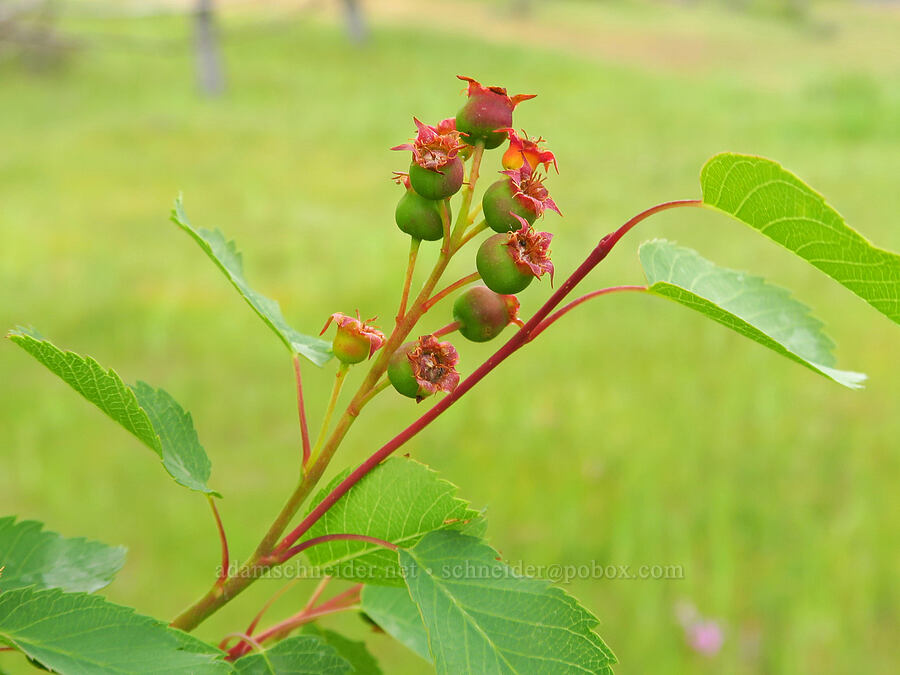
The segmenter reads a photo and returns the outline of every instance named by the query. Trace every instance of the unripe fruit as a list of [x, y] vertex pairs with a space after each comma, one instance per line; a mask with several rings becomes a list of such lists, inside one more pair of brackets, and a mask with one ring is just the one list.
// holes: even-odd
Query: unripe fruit
[[453, 319], [460, 324], [458, 330], [463, 337], [476, 342], [488, 341], [499, 335], [508, 324], [518, 320], [519, 303], [516, 297], [511, 295], [501, 295], [484, 286], [477, 286], [468, 290], [457, 298], [453, 307]]
[[410, 167], [409, 176], [412, 187], [418, 194], [427, 199], [434, 200], [442, 200], [451, 196], [457, 192], [462, 185], [464, 176], [463, 162], [459, 157], [455, 157], [437, 170], [426, 169], [413, 162]]
[[422, 393], [420, 385], [415, 376], [409, 357], [409, 353], [415, 346], [416, 342], [409, 342], [404, 344], [394, 352], [389, 361], [387, 373], [391, 383], [398, 393], [411, 398], [420, 398], [428, 395], [426, 391]]
[[484, 282], [489, 289], [500, 294], [513, 294], [524, 290], [534, 280], [534, 275], [527, 266], [521, 265], [514, 260], [509, 243], [509, 235], [501, 233], [490, 237], [483, 242], [476, 255], [476, 267]]
[[514, 197], [514, 190], [511, 181], [507, 178], [496, 182], [489, 186], [485, 192], [482, 202], [484, 218], [490, 228], [499, 233], [517, 230], [521, 227], [521, 222], [512, 214], [516, 214], [531, 224], [537, 219], [537, 213], [523, 205], [519, 200]]
[[342, 363], [349, 364], [360, 363], [369, 357], [371, 349], [371, 343], [369, 339], [361, 335], [355, 334], [349, 331], [339, 329], [336, 333], [332, 345], [333, 353]]
[[368, 321], [362, 321], [357, 313], [356, 318], [339, 313], [332, 314], [327, 321], [320, 334], [324, 334], [333, 320], [338, 326], [332, 345], [332, 350], [335, 356], [344, 364], [353, 364], [358, 363], [368, 358], [384, 344], [384, 334], [374, 326], [369, 325]]
[[474, 97], [469, 99], [456, 116], [456, 126], [458, 131], [462, 132], [467, 143], [474, 144], [479, 140], [483, 142], [485, 149], [492, 149], [501, 145], [507, 138], [506, 132], [495, 130], [510, 127], [512, 123], [512, 110], [502, 102], [494, 101], [486, 97]]
[[513, 110], [522, 101], [533, 98], [533, 95], [518, 95], [510, 97], [503, 87], [486, 87], [471, 78], [458, 76], [462, 80], [468, 82], [467, 101], [456, 116], [456, 131], [463, 132], [466, 143], [474, 145], [479, 141], [483, 142], [485, 149], [496, 148], [506, 140], [507, 136], [505, 129], [511, 127]]
[[[442, 239], [444, 231], [441, 213], [441, 202], [424, 198], [410, 188], [401, 198], [396, 208], [395, 215], [395, 220], [400, 230], [419, 240], [434, 241]], [[447, 204], [448, 220], [450, 216], [450, 208]]]
[[403, 395], [420, 401], [438, 391], [452, 392], [458, 384], [460, 377], [455, 368], [459, 358], [455, 348], [448, 342], [442, 342], [434, 335], [424, 335], [414, 342], [403, 344], [391, 357], [388, 364], [388, 378], [397, 391]]

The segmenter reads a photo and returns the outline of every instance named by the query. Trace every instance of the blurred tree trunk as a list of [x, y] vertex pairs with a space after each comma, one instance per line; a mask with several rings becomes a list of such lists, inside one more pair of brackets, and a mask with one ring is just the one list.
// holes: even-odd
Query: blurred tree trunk
[[197, 0], [194, 19], [196, 73], [198, 86], [203, 93], [210, 96], [217, 96], [224, 91], [225, 83], [217, 30], [215, 25], [214, 14], [214, 0]]
[[342, 0], [345, 12], [346, 27], [350, 40], [355, 44], [364, 44], [368, 39], [368, 31], [361, 6], [359, 0]]

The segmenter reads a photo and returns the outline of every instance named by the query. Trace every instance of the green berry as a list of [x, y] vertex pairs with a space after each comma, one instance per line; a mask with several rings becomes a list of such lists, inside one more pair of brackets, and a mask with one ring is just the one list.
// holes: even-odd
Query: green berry
[[512, 294], [517, 293], [525, 289], [535, 277], [527, 266], [521, 266], [513, 259], [509, 244], [509, 235], [501, 233], [491, 236], [482, 243], [476, 255], [476, 267], [482, 279], [488, 288], [497, 293], [504, 294]]
[[442, 200], [451, 196], [459, 190], [463, 183], [464, 171], [462, 159], [457, 156], [452, 159], [437, 171], [426, 169], [413, 162], [410, 167], [409, 176], [412, 187], [418, 194], [427, 199], [434, 200]]
[[534, 222], [537, 216], [535, 212], [527, 208], [515, 198], [511, 181], [507, 178], [496, 182], [486, 189], [482, 202], [484, 216], [488, 226], [498, 233], [519, 230], [522, 224], [513, 214], [517, 215], [524, 219], [530, 224]]
[[[428, 241], [442, 240], [444, 231], [441, 213], [441, 202], [424, 198], [410, 188], [401, 198], [396, 208], [395, 215], [395, 220], [401, 231], [417, 239]], [[450, 209], [448, 204], [448, 219], [450, 216]]]
[[333, 354], [343, 363], [348, 364], [354, 364], [362, 362], [369, 357], [371, 348], [371, 343], [369, 339], [364, 336], [354, 334], [349, 331], [339, 329], [336, 333], [332, 345]]
[[409, 353], [415, 346], [416, 342], [409, 342], [404, 344], [394, 352], [389, 361], [387, 373], [391, 383], [398, 393], [410, 398], [422, 398], [428, 394], [422, 391], [413, 371], [412, 365], [408, 357]]
[[468, 290], [457, 298], [453, 307], [453, 319], [460, 324], [458, 331], [466, 338], [475, 342], [488, 341], [499, 335], [508, 324], [518, 320], [519, 303], [516, 297], [511, 295], [501, 295], [484, 286], [477, 286]]

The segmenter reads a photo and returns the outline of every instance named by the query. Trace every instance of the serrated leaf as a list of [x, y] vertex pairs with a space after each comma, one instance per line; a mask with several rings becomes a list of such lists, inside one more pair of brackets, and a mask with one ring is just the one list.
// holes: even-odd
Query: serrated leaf
[[184, 210], [181, 195], [176, 200], [171, 216], [172, 221], [186, 232], [194, 239], [229, 280], [255, 312], [276, 334], [283, 343], [291, 352], [300, 354], [319, 366], [323, 365], [332, 358], [331, 343], [317, 338], [299, 333], [287, 323], [277, 302], [253, 290], [244, 276], [242, 257], [234, 241], [227, 240], [221, 231], [202, 228], [194, 228], [190, 223]]
[[65, 538], [54, 532], [42, 530], [43, 524], [36, 521], [21, 521], [17, 523], [14, 517], [0, 518], [0, 589], [6, 591], [29, 586], [40, 588], [58, 588], [71, 592], [93, 592], [109, 584], [124, 564], [126, 549], [80, 538]]
[[406, 587], [373, 586], [365, 585], [362, 591], [361, 598], [362, 610], [385, 632], [430, 663], [432, 658], [428, 648], [428, 638], [422, 618]]
[[609, 675], [616, 658], [594, 630], [599, 621], [572, 597], [545, 581], [516, 576], [512, 568], [499, 560], [497, 552], [479, 540], [453, 531], [440, 531], [428, 534], [412, 548], [398, 552], [410, 593], [424, 620], [436, 669], [439, 675], [455, 675], [459, 673], [551, 675], [570, 673], [591, 673]]
[[335, 649], [339, 655], [348, 661], [352, 667], [353, 675], [382, 675], [382, 671], [374, 658], [367, 648], [364, 642], [352, 640], [334, 631], [322, 628], [316, 624], [310, 623], [303, 626], [302, 633], [315, 636]]
[[704, 204], [734, 217], [801, 257], [860, 297], [896, 323], [900, 323], [900, 255], [878, 248], [844, 222], [842, 216], [828, 204], [821, 195], [776, 162], [761, 157], [724, 152], [711, 158], [702, 169], [701, 182]]
[[[308, 531], [303, 540], [335, 533], [361, 534], [388, 541], [402, 547], [410, 546], [427, 533], [440, 528], [458, 529], [472, 526], [472, 521], [480, 520], [482, 514], [469, 508], [467, 502], [455, 496], [457, 488], [425, 465], [410, 459], [397, 457], [389, 459], [363, 478]], [[376, 544], [346, 540], [325, 542], [306, 550], [311, 565], [321, 567], [330, 575], [359, 582], [402, 586], [403, 582], [394, 552]], [[312, 503], [317, 504], [346, 476], [346, 472], [336, 477]]]
[[190, 417], [167, 392], [139, 382], [136, 387], [127, 386], [115, 371], [103, 368], [93, 358], [62, 350], [34, 330], [19, 328], [8, 333], [9, 339], [29, 353], [89, 401], [130, 432], [160, 457], [166, 470], [179, 484], [202, 493], [221, 496], [206, 485], [212, 468], [208, 458], [199, 442]]
[[179, 484], [203, 493], [213, 493], [206, 485], [211, 472], [211, 463], [200, 442], [191, 417], [167, 392], [161, 389], [156, 389], [144, 382], [140, 381], [132, 387], [140, 405], [148, 417], [158, 437], [163, 463], [169, 473]]
[[809, 314], [809, 308], [797, 300], [785, 289], [770, 284], [761, 278], [719, 267], [702, 257], [695, 251], [664, 240], [643, 243], [639, 250], [640, 259], [649, 283], [648, 291], [691, 308], [790, 359], [847, 387], [858, 389], [866, 378], [864, 374], [834, 369], [833, 343], [824, 333], [822, 323]]
[[245, 656], [235, 662], [235, 672], [241, 675], [341, 675], [353, 673], [353, 668], [349, 662], [340, 656], [334, 648], [317, 637], [311, 636], [300, 636], [289, 638], [262, 652]]
[[134, 613], [133, 609], [109, 603], [101, 597], [78, 593], [65, 593], [57, 589], [43, 590], [24, 588], [0, 593], [0, 643], [14, 647], [47, 668], [68, 675], [103, 673], [193, 673], [197, 675], [229, 673], [232, 667], [224, 661], [224, 653], [199, 641], [187, 634], [170, 628], [160, 621]]

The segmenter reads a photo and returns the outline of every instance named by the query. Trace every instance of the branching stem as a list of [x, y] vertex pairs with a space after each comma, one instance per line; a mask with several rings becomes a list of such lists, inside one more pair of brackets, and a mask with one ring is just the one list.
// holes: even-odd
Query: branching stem
[[531, 333], [529, 337], [529, 341], [533, 340], [547, 328], [573, 309], [583, 303], [593, 298], [608, 294], [617, 292], [640, 291], [646, 291], [648, 287], [637, 285], [622, 285], [600, 289], [584, 295], [570, 302], [542, 321]]
[[428, 311], [433, 306], [442, 299], [451, 293], [460, 288], [480, 279], [481, 275], [477, 272], [473, 272], [447, 286], [429, 299], [424, 305], [424, 311]]
[[296, 385], [298, 412], [301, 433], [302, 451], [302, 466], [304, 471], [310, 459], [311, 451], [311, 446], [303, 394], [300, 360], [299, 354], [294, 354], [293, 361]]
[[336, 374], [331, 396], [328, 406], [323, 419], [321, 428], [315, 446], [312, 451], [311, 459], [314, 461], [318, 454], [325, 439], [343, 384], [346, 375], [349, 369], [349, 364], [341, 363]]
[[215, 498], [211, 495], [207, 495], [208, 501], [213, 513], [221, 546], [221, 568], [216, 583], [217, 586], [221, 587], [227, 581], [229, 573], [229, 550], [226, 535], [222, 521], [215, 502]]
[[396, 325], [401, 322], [405, 314], [412, 280], [421, 239], [411, 237], [411, 241], [405, 278], [399, 309], [396, 318]]

